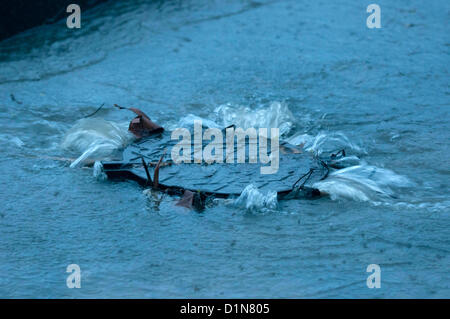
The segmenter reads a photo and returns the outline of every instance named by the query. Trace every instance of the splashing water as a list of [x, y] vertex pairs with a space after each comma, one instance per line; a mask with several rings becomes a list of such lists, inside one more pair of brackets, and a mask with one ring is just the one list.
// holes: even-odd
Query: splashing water
[[252, 109], [248, 107], [236, 106], [229, 103], [227, 104], [221, 105], [214, 110], [216, 117], [216, 122], [221, 124], [225, 127], [232, 125], [245, 129], [253, 127], [254, 128], [279, 128], [281, 136], [288, 134], [294, 126], [294, 117], [293, 115], [285, 103], [273, 102], [267, 107], [256, 109]]
[[120, 125], [116, 123], [96, 118], [80, 119], [66, 134], [61, 146], [65, 149], [75, 151], [82, 154], [69, 166], [73, 168], [81, 166], [86, 160], [91, 159], [99, 160], [100, 159], [108, 159], [112, 156], [116, 155], [117, 151], [125, 147], [134, 140], [133, 135], [127, 131], [127, 124]]
[[243, 190], [241, 194], [234, 202], [236, 206], [245, 208], [248, 211], [254, 213], [265, 213], [275, 211], [278, 209], [277, 193], [274, 191], [270, 191], [265, 194], [260, 191], [257, 187], [252, 184], [250, 184]]
[[183, 117], [177, 122], [176, 123], [172, 122], [167, 123], [166, 127], [170, 130], [174, 130], [178, 128], [193, 128], [194, 126], [194, 121], [200, 121], [202, 122], [202, 126], [206, 128], [219, 128], [220, 130], [220, 126], [217, 123], [212, 120], [200, 117], [193, 114], [189, 114]]
[[99, 161], [95, 161], [93, 168], [93, 176], [99, 181], [103, 181], [107, 180], [107, 176], [105, 172], [104, 171], [102, 163]]
[[290, 144], [298, 146], [310, 145], [311, 144], [314, 142], [314, 137], [308, 134], [296, 134], [284, 140]]
[[236, 105], [229, 103], [216, 107], [211, 118], [206, 118], [191, 114], [184, 116], [177, 122], [169, 122], [166, 126], [169, 130], [173, 130], [177, 128], [192, 128], [195, 120], [200, 120], [205, 128], [217, 128], [221, 129], [233, 125], [242, 129], [255, 128], [279, 128], [281, 136], [285, 136], [291, 131], [294, 126], [294, 117], [286, 104], [278, 102], [272, 102], [269, 106], [257, 109]]
[[411, 181], [405, 177], [399, 175], [390, 170], [370, 165], [361, 160], [357, 155], [363, 155], [368, 153], [365, 149], [350, 141], [346, 135], [340, 132], [321, 132], [314, 137], [305, 134], [292, 137], [290, 142], [303, 142], [305, 150], [318, 155], [331, 153], [342, 149], [358, 154], [343, 157], [334, 161], [335, 163], [340, 165], [345, 168], [334, 171], [324, 180], [316, 183], [313, 186], [317, 188], [323, 193], [329, 194], [331, 200], [342, 199], [349, 199], [357, 201], [370, 201], [374, 203], [391, 199], [395, 197], [394, 192], [392, 188], [408, 187], [412, 185]]
[[308, 151], [313, 152], [319, 155], [323, 153], [330, 153], [342, 149], [351, 150], [359, 154], [368, 154], [365, 150], [359, 146], [351, 142], [345, 134], [338, 132], [328, 133], [324, 132], [320, 132], [314, 139], [310, 139], [305, 145], [305, 149]]
[[313, 186], [317, 188], [322, 192], [329, 194], [333, 200], [344, 198], [359, 201], [371, 201], [392, 198], [394, 194], [390, 187], [407, 187], [413, 185], [408, 179], [389, 170], [365, 164], [345, 168], [332, 172], [325, 180], [317, 182]]
[[[349, 199], [359, 201], [370, 201], [375, 203], [392, 198], [394, 193], [391, 188], [411, 186], [411, 181], [387, 169], [380, 168], [363, 163], [355, 154], [339, 159], [346, 168], [334, 171], [324, 180], [312, 185], [328, 195], [334, 200], [339, 199]], [[70, 167], [79, 167], [89, 159], [94, 160], [109, 159], [134, 140], [134, 136], [127, 131], [127, 123], [119, 124], [101, 119], [81, 119], [67, 132], [62, 144], [63, 148], [81, 153], [79, 157], [72, 163]], [[234, 108], [229, 104], [220, 106], [216, 110], [217, 120], [203, 119], [197, 116], [190, 114], [180, 119], [176, 125], [184, 127], [192, 125], [194, 120], [202, 120], [205, 127], [219, 127], [219, 122], [226, 126], [231, 124], [240, 125], [244, 128], [266, 126], [271, 127], [282, 126], [285, 133], [289, 131], [293, 125], [290, 121], [292, 115], [284, 104], [273, 102], [269, 107], [253, 112], [248, 108]], [[365, 150], [352, 142], [342, 133], [329, 133], [321, 132], [314, 137], [307, 134], [296, 134], [285, 141], [295, 145], [304, 145], [304, 149], [319, 155], [340, 149], [350, 150], [359, 154], [366, 154]], [[263, 213], [278, 210], [277, 194], [273, 190], [265, 194], [253, 185], [248, 185], [239, 197], [234, 201], [234, 205], [245, 208], [247, 211]], [[105, 179], [100, 162], [95, 162], [93, 175], [99, 180]], [[281, 114], [287, 110], [287, 115]]]

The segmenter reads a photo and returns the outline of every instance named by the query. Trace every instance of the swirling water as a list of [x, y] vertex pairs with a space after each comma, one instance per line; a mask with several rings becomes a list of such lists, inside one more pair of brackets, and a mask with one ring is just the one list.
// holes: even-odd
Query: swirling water
[[[0, 43], [0, 126], [2, 187], [0, 193], [0, 297], [349, 297], [449, 297], [449, 164], [449, 47], [448, 28], [449, 4], [445, 1], [413, 1], [379, 2], [382, 9], [382, 29], [372, 30], [365, 26], [367, 2], [359, 1], [230, 1], [225, 2], [197, 1], [127, 1], [107, 3], [83, 14], [81, 30], [67, 30], [64, 21], [32, 30]], [[55, 158], [79, 158], [78, 167], [85, 158], [108, 158], [132, 140], [125, 128], [132, 114], [112, 108], [112, 103], [140, 107], [155, 121], [168, 128], [189, 125], [197, 117], [209, 125], [221, 127], [237, 122], [241, 126], [279, 126], [285, 140], [321, 154], [345, 147], [349, 156], [346, 169], [335, 171], [317, 186], [331, 195], [315, 201], [300, 200], [278, 201], [250, 185], [238, 200], [218, 201], [200, 214], [175, 206], [176, 199], [143, 189], [132, 183], [115, 183], [94, 178], [92, 169], [70, 168], [70, 163]], [[75, 262], [82, 270], [82, 289], [67, 289], [65, 268]], [[368, 289], [366, 267], [374, 262], [382, 268], [382, 289]], [[104, 107], [91, 118], [82, 119], [104, 103]]]

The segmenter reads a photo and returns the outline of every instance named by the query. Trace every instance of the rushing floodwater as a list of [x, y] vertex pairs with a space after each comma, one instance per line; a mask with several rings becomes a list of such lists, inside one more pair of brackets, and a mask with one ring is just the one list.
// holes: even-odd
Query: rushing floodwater
[[[370, 297], [450, 297], [449, 278], [450, 252], [449, 143], [449, 1], [377, 1], [382, 9], [382, 29], [367, 29], [366, 1], [258, 1], [230, 0], [225, 5], [220, 1], [125, 1], [120, 4], [104, 4], [82, 15], [82, 29], [69, 31], [63, 22], [32, 30], [0, 43], [0, 138], [1, 142], [0, 239], [0, 297]], [[102, 144], [90, 157], [104, 158], [131, 141], [125, 129], [133, 114], [112, 108], [113, 103], [141, 108], [156, 122], [168, 128], [189, 125], [195, 117], [222, 128], [233, 123], [245, 127], [280, 127], [284, 139], [321, 154], [344, 147], [355, 162], [316, 185], [332, 195], [315, 201], [292, 200], [266, 205], [267, 195], [252, 189], [237, 201], [220, 202], [200, 213], [174, 206], [176, 199], [144, 191], [133, 183], [114, 183], [94, 178], [92, 169], [69, 167], [69, 162], [55, 161], [51, 157], [77, 158], [93, 146]], [[67, 264], [79, 264], [82, 272], [82, 289], [66, 288]], [[382, 289], [368, 289], [366, 267], [373, 263], [382, 266]], [[88, 120], [77, 121], [96, 110], [103, 102], [106, 106]]]

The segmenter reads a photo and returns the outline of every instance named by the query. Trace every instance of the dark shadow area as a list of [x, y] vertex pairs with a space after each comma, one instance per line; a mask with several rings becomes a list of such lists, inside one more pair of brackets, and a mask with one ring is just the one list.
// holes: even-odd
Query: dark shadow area
[[31, 28], [34, 27], [45, 24], [51, 24], [67, 16], [66, 9], [69, 4], [74, 3], [80, 5], [82, 12], [108, 0], [79, 0], [75, 1], [71, 0], [39, 0], [35, 1], [23, 0], [16, 0], [14, 1], [9, 1], [3, 5], [2, 4], [0, 20], [0, 41]]

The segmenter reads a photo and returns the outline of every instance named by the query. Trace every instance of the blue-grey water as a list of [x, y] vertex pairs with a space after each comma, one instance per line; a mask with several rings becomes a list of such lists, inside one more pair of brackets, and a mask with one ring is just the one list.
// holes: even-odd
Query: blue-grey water
[[[65, 298], [125, 297], [150, 298], [176, 297], [425, 298], [450, 297], [449, 98], [449, 1], [380, 1], [382, 29], [369, 29], [366, 25], [368, 1], [287, 1], [199, 1], [125, 1], [104, 4], [82, 14], [82, 29], [67, 30], [64, 21], [27, 31], [0, 43], [0, 204], [0, 297]], [[70, 163], [53, 158], [77, 158], [99, 139], [107, 146], [126, 143], [126, 126], [133, 114], [113, 108], [113, 104], [139, 107], [160, 124], [171, 129], [198, 117], [223, 126], [235, 121], [244, 126], [283, 126], [283, 138], [295, 144], [304, 144], [312, 152], [325, 152], [343, 147], [358, 161], [346, 171], [335, 172], [319, 186], [331, 195], [314, 201], [302, 200], [279, 201], [277, 209], [269, 209], [257, 202], [264, 194], [240, 203], [219, 202], [200, 213], [175, 206], [176, 198], [145, 192], [134, 183], [117, 183], [95, 179], [91, 168], [69, 168]], [[66, 266], [77, 263], [81, 269], [81, 289], [68, 289]], [[369, 289], [366, 284], [368, 264], [381, 266], [381, 288]], [[119, 131], [115, 136], [95, 133], [96, 125]], [[88, 123], [78, 120], [95, 111], [102, 103], [106, 104]], [[81, 133], [78, 144], [67, 142], [68, 133]]]

